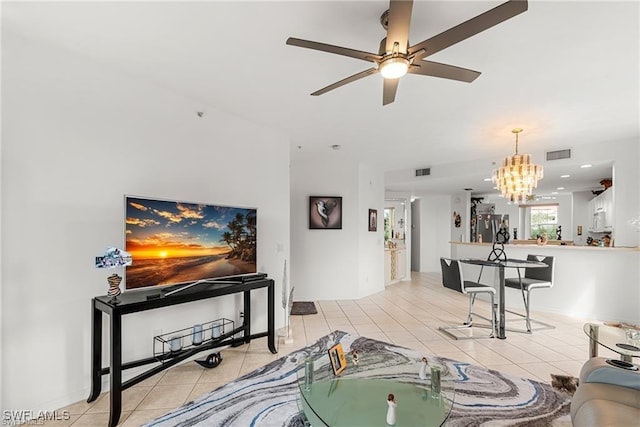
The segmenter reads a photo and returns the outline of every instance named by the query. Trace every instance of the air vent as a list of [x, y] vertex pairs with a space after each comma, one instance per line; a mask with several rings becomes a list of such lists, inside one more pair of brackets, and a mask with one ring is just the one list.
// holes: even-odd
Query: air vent
[[546, 152], [546, 160], [549, 161], [565, 159], [570, 159], [571, 157], [571, 149], [561, 149], [563, 150], [550, 151]]
[[430, 168], [425, 168], [421, 169], [416, 169], [415, 174], [416, 177], [421, 176], [426, 176], [430, 175]]

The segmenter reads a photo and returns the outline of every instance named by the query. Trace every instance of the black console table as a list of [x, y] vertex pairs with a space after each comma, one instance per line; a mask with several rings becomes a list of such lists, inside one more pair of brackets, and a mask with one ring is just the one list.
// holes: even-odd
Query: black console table
[[[122, 391], [202, 351], [229, 345], [235, 346], [247, 343], [252, 339], [268, 336], [268, 349], [273, 353], [278, 353], [275, 345], [274, 280], [263, 278], [256, 280], [246, 277], [244, 281], [224, 281], [200, 284], [168, 296], [158, 289], [130, 292], [126, 292], [118, 296], [117, 302], [112, 301], [111, 296], [100, 296], [92, 299], [92, 333], [91, 392], [86, 402], [93, 402], [101, 394], [103, 375], [110, 374], [110, 412], [109, 427], [116, 426], [121, 415]], [[194, 347], [175, 352], [161, 362], [154, 357], [122, 363], [122, 316], [128, 314], [243, 292], [244, 314], [242, 325], [221, 335], [219, 339]], [[267, 331], [252, 334], [250, 330], [251, 318], [251, 290], [267, 288]], [[110, 360], [109, 367], [102, 367], [102, 313], [110, 316]], [[122, 370], [157, 363], [158, 365], [122, 383]], [[242, 332], [240, 338], [234, 336]]]

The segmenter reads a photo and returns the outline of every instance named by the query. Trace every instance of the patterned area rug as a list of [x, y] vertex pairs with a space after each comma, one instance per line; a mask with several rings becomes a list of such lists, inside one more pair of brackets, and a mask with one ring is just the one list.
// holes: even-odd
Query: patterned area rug
[[[305, 419], [297, 404], [298, 393], [296, 370], [308, 354], [324, 352], [340, 341], [346, 351], [353, 347], [361, 351], [391, 352], [411, 358], [420, 358], [425, 355], [418, 351], [371, 339], [335, 331], [310, 346], [300, 349], [207, 394], [147, 424], [147, 426], [232, 426], [303, 427]], [[550, 385], [501, 373], [496, 371], [449, 359], [426, 355], [429, 359], [446, 367], [455, 380], [455, 403], [446, 425], [453, 426], [556, 426], [572, 425], [569, 419], [570, 395], [554, 390]]]

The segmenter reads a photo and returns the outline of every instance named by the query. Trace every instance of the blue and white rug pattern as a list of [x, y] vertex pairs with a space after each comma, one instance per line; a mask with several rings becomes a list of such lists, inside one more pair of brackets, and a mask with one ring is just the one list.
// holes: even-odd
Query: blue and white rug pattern
[[297, 368], [308, 355], [325, 352], [337, 342], [341, 342], [346, 352], [355, 347], [362, 354], [369, 351], [396, 353], [416, 360], [425, 356], [446, 368], [455, 381], [455, 402], [447, 426], [550, 426], [567, 423], [571, 396], [554, 390], [550, 385], [453, 360], [424, 354], [420, 352], [380, 341], [336, 331], [310, 345], [281, 358], [148, 423], [149, 427], [186, 426], [223, 426], [304, 427], [304, 418], [298, 405]]

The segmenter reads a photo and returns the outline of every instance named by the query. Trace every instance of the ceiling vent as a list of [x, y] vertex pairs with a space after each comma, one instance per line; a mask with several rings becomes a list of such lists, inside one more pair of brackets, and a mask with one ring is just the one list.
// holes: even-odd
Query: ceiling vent
[[424, 168], [422, 169], [416, 169], [415, 172], [415, 176], [417, 177], [422, 176], [426, 176], [430, 175], [430, 168]]
[[561, 149], [563, 150], [550, 151], [546, 152], [546, 160], [549, 161], [565, 159], [570, 159], [571, 157], [571, 149]]

